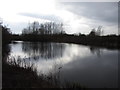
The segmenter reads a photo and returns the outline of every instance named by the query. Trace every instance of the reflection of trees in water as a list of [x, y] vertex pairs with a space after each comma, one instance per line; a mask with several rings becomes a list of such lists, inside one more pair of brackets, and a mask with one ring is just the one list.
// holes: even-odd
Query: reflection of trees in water
[[96, 54], [97, 54], [98, 57], [100, 57], [102, 52], [100, 48], [98, 47], [90, 46], [90, 49], [91, 53]]
[[65, 45], [63, 44], [58, 43], [54, 43], [40, 42], [42, 43], [38, 42], [23, 42], [22, 45], [22, 50], [25, 54], [26, 53], [31, 57], [35, 59], [39, 59], [40, 57], [43, 58], [48, 59], [58, 57], [62, 57], [65, 47]]

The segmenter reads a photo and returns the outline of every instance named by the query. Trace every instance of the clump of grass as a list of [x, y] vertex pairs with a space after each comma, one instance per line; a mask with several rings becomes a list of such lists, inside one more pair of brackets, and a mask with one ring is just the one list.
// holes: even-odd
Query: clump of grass
[[57, 67], [55, 72], [53, 73], [54, 72], [49, 72], [49, 74], [47, 75], [41, 73], [40, 75], [37, 75], [37, 71], [34, 67], [33, 69], [34, 63], [30, 62], [29, 63], [25, 61], [26, 60], [19, 57], [17, 58], [13, 57], [9, 57], [8, 59], [7, 57], [7, 62], [4, 62], [3, 65], [3, 78], [2, 82], [3, 88], [7, 87], [12, 88], [62, 88], [60, 89], [67, 88], [81, 88], [81, 85], [77, 83], [73, 83], [67, 82], [63, 85], [62, 84], [60, 81], [60, 71], [62, 67], [59, 66]]
[[7, 64], [17, 67], [20, 67], [26, 69], [31, 69], [32, 71], [34, 63], [29, 60], [27, 63], [27, 60], [25, 58], [21, 58], [19, 55], [16, 59], [14, 56], [9, 56], [7, 59]]
[[82, 90], [86, 89], [86, 87], [81, 85], [80, 83], [76, 82], [65, 81], [63, 85], [62, 84], [62, 88], [73, 88], [82, 89]]
[[[50, 84], [45, 78], [47, 77], [43, 75], [38, 76], [37, 74], [37, 70], [35, 70], [35, 68], [33, 72], [33, 64], [34, 65], [33, 63], [31, 64], [24, 62], [24, 59], [22, 63], [22, 60], [20, 58], [16, 60], [14, 57], [9, 58], [11, 57], [9, 57], [7, 61], [9, 62], [4, 62], [2, 66], [3, 66], [2, 75], [3, 73], [3, 78], [2, 82], [3, 80], [2, 84], [4, 89], [5, 87], [12, 88], [22, 88], [20, 87], [27, 88], [44, 88], [55, 87], [55, 86]], [[16, 61], [18, 60], [19, 62]]]

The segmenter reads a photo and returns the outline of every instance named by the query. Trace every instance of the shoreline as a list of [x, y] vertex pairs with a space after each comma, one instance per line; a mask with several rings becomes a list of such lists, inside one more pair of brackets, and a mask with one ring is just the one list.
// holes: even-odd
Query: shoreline
[[118, 41], [120, 38], [120, 36], [79, 36], [71, 35], [63, 34], [61, 35], [12, 35], [12, 40], [10, 41], [23, 41], [38, 42], [50, 42], [65, 43], [79, 44], [83, 45], [97, 47], [111, 49], [120, 49], [119, 41]]

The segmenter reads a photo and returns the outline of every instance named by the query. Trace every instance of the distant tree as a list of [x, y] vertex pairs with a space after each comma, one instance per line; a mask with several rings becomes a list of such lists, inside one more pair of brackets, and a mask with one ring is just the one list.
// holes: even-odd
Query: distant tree
[[78, 33], [80, 34], [77, 35], [82, 36], [87, 36], [84, 34]]
[[93, 28], [89, 34], [89, 36], [96, 36], [95, 28], [94, 30]]
[[62, 23], [48, 22], [39, 24], [39, 22], [33, 22], [33, 23], [28, 25], [28, 27], [23, 29], [22, 34], [37, 34], [41, 35], [48, 34], [65, 34], [65, 31], [63, 29], [63, 24]]
[[95, 28], [91, 30], [91, 33], [90, 31], [89, 36], [101, 36], [103, 33], [102, 26], [98, 26], [97, 30], [95, 30]]
[[79, 36], [81, 36], [81, 33], [78, 33]]
[[31, 24], [31, 29], [33, 30], [31, 30], [33, 34], [38, 34], [39, 26], [39, 22], [35, 21]]
[[98, 26], [98, 30], [97, 28], [96, 33], [97, 36], [101, 36], [103, 34], [102, 27], [103, 26]]

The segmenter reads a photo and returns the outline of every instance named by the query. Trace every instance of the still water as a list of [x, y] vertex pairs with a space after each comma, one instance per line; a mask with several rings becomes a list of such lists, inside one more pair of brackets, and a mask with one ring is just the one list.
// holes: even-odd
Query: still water
[[95, 47], [80, 45], [76, 44], [58, 43], [52, 43], [28, 42], [16, 41], [18, 42], [15, 42], [8, 45], [12, 48], [11, 49], [9, 56], [10, 57], [14, 56], [16, 58], [24, 58], [24, 62], [25, 61], [28, 63], [34, 63], [33, 66], [34, 69], [36, 69], [38, 74], [43, 73], [47, 75], [48, 73], [57, 71], [59, 67], [61, 80], [65, 80], [73, 82], [78, 82], [82, 85], [89, 88], [102, 88], [104, 87], [109, 88], [114, 87], [112, 88], [118, 87], [118, 50], [111, 50]]

